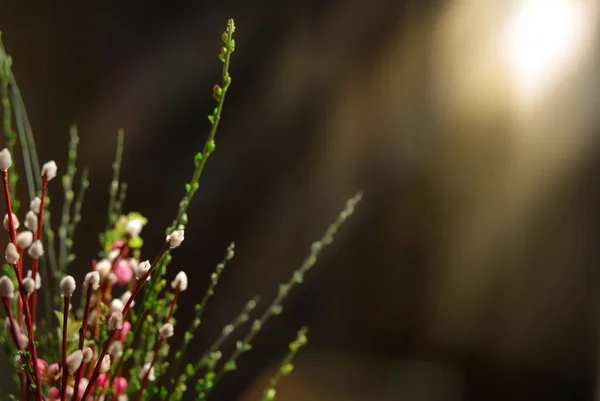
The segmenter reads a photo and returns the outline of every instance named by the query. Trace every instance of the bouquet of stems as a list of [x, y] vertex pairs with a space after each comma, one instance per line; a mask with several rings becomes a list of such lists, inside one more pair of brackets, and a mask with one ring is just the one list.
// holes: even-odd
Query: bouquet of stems
[[[6, 145], [0, 153], [0, 168], [6, 214], [2, 222], [9, 238], [0, 280], [0, 297], [5, 316], [0, 341], [3, 353], [2, 360], [14, 367], [15, 393], [9, 399], [34, 400], [114, 400], [141, 399], [181, 400], [188, 389], [195, 399], [204, 400], [225, 374], [236, 369], [237, 359], [250, 349], [253, 340], [270, 318], [281, 313], [283, 302], [294, 287], [302, 282], [306, 273], [315, 263], [320, 252], [333, 241], [334, 236], [361, 198], [360, 194], [348, 200], [345, 208], [320, 239], [312, 244], [308, 256], [287, 282], [280, 284], [273, 301], [258, 317], [250, 318], [259, 300], [255, 298], [248, 301], [237, 317], [224, 327], [220, 335], [197, 362], [183, 365], [183, 357], [201, 322], [201, 316], [214, 292], [225, 266], [234, 256], [234, 243], [228, 247], [222, 260], [211, 275], [209, 288], [195, 308], [195, 314], [186, 324], [184, 339], [179, 349], [169, 349], [169, 339], [180, 326], [175, 319], [179, 295], [188, 288], [188, 279], [184, 270], [172, 275], [169, 267], [175, 249], [183, 244], [189, 206], [199, 187], [199, 181], [208, 160], [215, 149], [215, 138], [221, 119], [225, 98], [231, 83], [229, 68], [231, 56], [235, 49], [235, 21], [229, 20], [223, 35], [219, 58], [223, 65], [221, 82], [212, 88], [216, 106], [209, 116], [210, 130], [203, 149], [194, 156], [194, 169], [162, 247], [154, 252], [143, 248], [142, 229], [149, 221], [137, 212], [122, 213], [127, 187], [120, 179], [120, 168], [123, 151], [123, 132], [119, 131], [109, 200], [106, 230], [99, 235], [100, 249], [98, 257], [90, 260], [90, 270], [79, 284], [67, 271], [75, 257], [72, 253], [74, 235], [81, 218], [86, 189], [89, 185], [87, 169], [82, 170], [78, 186], [74, 185], [77, 173], [77, 147], [79, 139], [76, 127], [71, 128], [67, 166], [62, 179], [64, 198], [57, 235], [51, 225], [48, 190], [59, 169], [53, 160], [40, 165], [31, 128], [17, 84], [11, 70], [11, 61], [0, 41], [0, 75], [3, 123]], [[275, 399], [277, 385], [281, 377], [291, 373], [294, 355], [306, 342], [306, 328], [302, 328], [289, 347], [289, 352], [263, 394], [263, 401]], [[29, 198], [29, 209], [24, 213], [16, 193], [18, 175], [13, 157], [18, 143], [21, 153], [20, 164], [25, 175]], [[220, 350], [222, 345], [248, 322], [249, 327], [229, 356], [223, 356]], [[166, 281], [167, 273], [174, 279]]]

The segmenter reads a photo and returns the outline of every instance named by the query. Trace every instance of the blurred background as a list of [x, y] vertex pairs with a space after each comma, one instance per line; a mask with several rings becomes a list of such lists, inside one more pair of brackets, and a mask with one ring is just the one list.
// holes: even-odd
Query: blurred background
[[[238, 364], [240, 370], [223, 380], [211, 400], [254, 400], [258, 395], [300, 327], [309, 325], [309, 345], [301, 351], [294, 374], [282, 381], [277, 396], [282, 401], [600, 400], [597, 394], [600, 309], [600, 193], [598, 185], [600, 162], [600, 3], [593, 0], [397, 0], [113, 1], [95, 5], [72, 1], [30, 3], [1, 0], [0, 30], [28, 109], [41, 157], [65, 165], [69, 124], [77, 122], [81, 136], [80, 162], [91, 169], [91, 181], [76, 242], [75, 276], [82, 276], [97, 251], [97, 232], [104, 228], [117, 129], [123, 127], [126, 133], [122, 178], [130, 184], [125, 209], [139, 211], [151, 219], [145, 233], [147, 250], [160, 247], [192, 170], [192, 158], [207, 138], [212, 86], [220, 80], [218, 49], [227, 18], [234, 17], [238, 29], [231, 73], [233, 78], [216, 147], [191, 208], [185, 246], [175, 254], [171, 275], [184, 268], [191, 277], [191, 289], [182, 295], [181, 308], [191, 310], [230, 241], [236, 240], [237, 257], [227, 268], [196, 339], [207, 346], [253, 294], [263, 294], [263, 308], [274, 297], [277, 284], [287, 279], [350, 196], [360, 189], [365, 197], [354, 217], [285, 306], [283, 314], [269, 324]], [[189, 359], [200, 357], [203, 347], [191, 347]], [[60, 198], [59, 184], [49, 194]]]

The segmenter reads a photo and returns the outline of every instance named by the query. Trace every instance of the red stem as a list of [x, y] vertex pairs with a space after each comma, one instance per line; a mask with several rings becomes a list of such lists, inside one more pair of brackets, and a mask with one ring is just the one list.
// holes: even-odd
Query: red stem
[[[11, 328], [11, 335], [17, 347], [18, 351], [23, 352], [24, 350], [22, 345], [17, 331], [17, 327], [12, 310], [10, 304], [10, 299], [5, 297], [6, 298], [2, 298], [3, 304], [9, 320]], [[27, 363], [24, 357], [21, 356], [22, 363], [25, 364]], [[28, 373], [28, 377], [31, 382], [34, 383], [33, 379]]]
[[179, 290], [181, 289], [176, 289], [173, 300], [170, 307], [170, 311], [166, 319], [166, 322], [164, 323], [168, 323], [172, 317], [174, 312], [174, 309], [181, 291]]
[[[91, 297], [93, 292], [92, 286], [88, 284], [86, 298], [86, 302], [84, 312], [83, 322], [81, 327], [79, 331], [79, 340], [78, 349], [83, 350], [88, 323], [90, 310]], [[75, 378], [74, 387], [75, 391], [77, 391], [81, 377], [83, 373], [83, 363], [75, 374]], [[95, 269], [95, 265], [96, 261], [94, 260], [92, 263], [92, 271], [96, 270]]]
[[8, 171], [2, 171], [2, 178], [4, 189], [5, 199], [7, 211], [9, 218], [9, 232], [10, 238], [12, 243], [16, 245], [16, 231], [14, 226], [14, 222], [12, 218], [12, 207], [11, 203], [9, 186], [8, 181]]
[[65, 296], [64, 299], [63, 321], [62, 342], [62, 374], [61, 397], [61, 401], [66, 401], [66, 392], [67, 384], [69, 373], [67, 365], [67, 329], [69, 308], [70, 300], [71, 296]]
[[163, 337], [159, 337], [159, 339], [156, 344], [152, 361], [151, 360], [150, 366], [147, 372], [144, 377], [140, 390], [136, 399], [136, 401], [140, 401], [142, 397], [144, 391], [148, 383], [151, 370], [155, 363], [157, 359], [159, 350], [164, 340], [164, 338]]

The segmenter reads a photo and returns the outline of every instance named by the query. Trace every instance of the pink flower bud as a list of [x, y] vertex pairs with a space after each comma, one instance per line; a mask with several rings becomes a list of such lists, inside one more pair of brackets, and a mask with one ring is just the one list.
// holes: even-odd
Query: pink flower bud
[[116, 274], [117, 280], [117, 284], [121, 286], [128, 284], [133, 278], [133, 273], [127, 261], [121, 259], [117, 263], [115, 267], [114, 273]]

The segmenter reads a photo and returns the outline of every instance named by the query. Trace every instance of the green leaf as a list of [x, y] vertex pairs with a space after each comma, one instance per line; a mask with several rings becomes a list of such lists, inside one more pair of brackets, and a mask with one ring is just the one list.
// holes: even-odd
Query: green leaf
[[[81, 327], [83, 322], [69, 317], [67, 323], [67, 341], [74, 341], [78, 340], [78, 332]], [[62, 342], [63, 321], [64, 317], [63, 313], [55, 310], [54, 313], [59, 323], [59, 341]]]
[[129, 243], [129, 247], [132, 249], [141, 249], [144, 243], [142, 238], [138, 236], [130, 239]]

